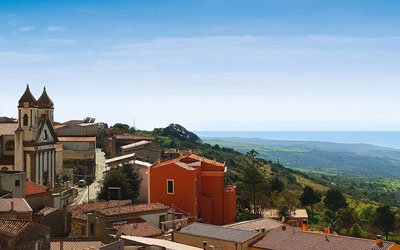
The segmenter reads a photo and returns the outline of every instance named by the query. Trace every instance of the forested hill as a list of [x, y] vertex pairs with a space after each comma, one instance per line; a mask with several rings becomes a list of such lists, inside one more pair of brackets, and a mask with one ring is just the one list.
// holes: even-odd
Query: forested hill
[[283, 141], [248, 138], [203, 138], [204, 142], [215, 145], [232, 148], [243, 153], [253, 148], [257, 150], [262, 158], [267, 159], [279, 160], [283, 165], [294, 168], [309, 170], [330, 174], [347, 176], [400, 178], [400, 150], [384, 147], [366, 144], [348, 144], [342, 143], [295, 141]]
[[[226, 180], [228, 184], [237, 184], [240, 170], [247, 165], [246, 153], [252, 149], [256, 150], [267, 166], [264, 171], [272, 178], [279, 177], [296, 196], [300, 195], [301, 190], [304, 185], [310, 185], [323, 192], [333, 186], [339, 189], [358, 200], [377, 202], [400, 207], [400, 180], [391, 179], [398, 174], [397, 165], [391, 162], [397, 159], [389, 158], [399, 152], [387, 148], [364, 144], [344, 145], [345, 147], [335, 143], [291, 142], [272, 141], [273, 146], [263, 146], [264, 140], [252, 139], [253, 144], [248, 144], [242, 141], [206, 139], [201, 140], [198, 136], [177, 124], [172, 124], [166, 128], [158, 128], [151, 131], [135, 131], [139, 134], [153, 135], [161, 148], [192, 149], [205, 157], [226, 163], [228, 169]], [[385, 159], [378, 157], [362, 155], [368, 152], [381, 152], [389, 154]], [[327, 151], [319, 150], [318, 145], [322, 145]], [[392, 178], [373, 177], [384, 175]], [[276, 159], [280, 159], [279, 164]]]

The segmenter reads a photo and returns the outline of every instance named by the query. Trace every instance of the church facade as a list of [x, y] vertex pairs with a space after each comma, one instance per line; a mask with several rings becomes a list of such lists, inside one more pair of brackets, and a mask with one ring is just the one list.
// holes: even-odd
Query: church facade
[[6, 143], [10, 144], [14, 143], [14, 152], [13, 156], [14, 160], [14, 164], [10, 170], [22, 171], [26, 172], [26, 178], [41, 185], [47, 186], [54, 189], [55, 176], [59, 171], [62, 166], [59, 166], [62, 161], [62, 148], [57, 145], [58, 139], [53, 126], [54, 118], [54, 104], [44, 88], [42, 95], [37, 100], [32, 94], [28, 85], [24, 93], [18, 102], [18, 124], [14, 124], [17, 128], [14, 133], [14, 139], [13, 143], [9, 138]]

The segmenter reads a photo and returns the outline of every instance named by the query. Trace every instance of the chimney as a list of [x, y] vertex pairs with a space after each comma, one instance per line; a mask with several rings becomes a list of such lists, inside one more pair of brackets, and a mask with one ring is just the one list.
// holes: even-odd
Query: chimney
[[308, 221], [307, 220], [303, 220], [302, 227], [302, 231], [308, 231]]
[[380, 247], [384, 246], [383, 245], [382, 236], [381, 235], [377, 235], [376, 238], [376, 244]]
[[11, 201], [11, 210], [9, 211], [14, 211], [14, 201]]
[[207, 241], [203, 241], [203, 250], [207, 250]]

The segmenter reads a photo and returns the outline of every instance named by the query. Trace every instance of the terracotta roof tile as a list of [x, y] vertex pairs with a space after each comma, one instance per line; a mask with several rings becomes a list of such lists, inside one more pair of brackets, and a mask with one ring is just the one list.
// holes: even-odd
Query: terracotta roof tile
[[[60, 249], [67, 250], [91, 250], [98, 249], [103, 246], [102, 242], [98, 240], [80, 239], [67, 239], [65, 240], [54, 240], [50, 242], [50, 250], [62, 250]], [[61, 243], [63, 247], [61, 249]]]
[[131, 236], [148, 237], [154, 237], [162, 235], [162, 231], [158, 228], [142, 219], [137, 219], [128, 222], [125, 224], [119, 225], [115, 225], [114, 227], [125, 235]]
[[0, 219], [0, 234], [2, 234], [6, 235], [10, 237], [14, 237], [20, 233], [29, 223], [32, 223], [30, 221], [20, 220], [10, 220]]
[[31, 181], [27, 180], [26, 183], [26, 196], [34, 196], [47, 195], [52, 193], [53, 192], [46, 187]]
[[13, 210], [17, 211], [18, 212], [32, 212], [32, 210], [31, 208], [24, 198], [9, 198], [5, 199], [0, 199], [0, 212], [7, 212], [11, 210], [12, 204], [13, 206]]
[[102, 209], [115, 207], [122, 206], [131, 205], [133, 201], [129, 200], [122, 200], [120, 201], [112, 201], [98, 202], [90, 203], [79, 205], [72, 205], [68, 207], [68, 210], [71, 211], [78, 209], [84, 212], [93, 212]]
[[163, 204], [159, 203], [151, 203], [149, 204], [134, 205], [128, 206], [124, 206], [106, 209], [99, 210], [98, 213], [103, 215], [110, 216], [126, 214], [135, 214], [152, 213], [165, 211], [169, 209], [169, 207]]
[[86, 217], [86, 213], [93, 212], [103, 209], [130, 205], [132, 204], [131, 200], [123, 200], [119, 201], [114, 201], [98, 202], [79, 205], [72, 205], [68, 207], [68, 211], [70, 211], [72, 215], [72, 218], [82, 220], [86, 220], [87, 216]]
[[256, 242], [253, 246], [261, 249], [280, 250], [290, 250], [294, 249], [299, 250], [320, 249], [329, 250], [363, 250], [376, 249], [385, 250], [390, 248], [395, 243], [386, 241], [383, 242], [383, 247], [378, 247], [374, 240], [364, 239], [352, 237], [333, 235], [326, 236], [322, 233], [306, 232], [293, 228], [286, 228], [285, 232], [281, 227], [268, 232], [260, 241]]

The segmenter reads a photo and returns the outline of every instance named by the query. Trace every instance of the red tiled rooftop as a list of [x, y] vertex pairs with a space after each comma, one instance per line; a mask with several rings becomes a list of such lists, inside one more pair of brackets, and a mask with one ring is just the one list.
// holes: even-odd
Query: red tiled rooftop
[[136, 205], [126, 206], [116, 207], [112, 208], [99, 210], [98, 213], [106, 216], [110, 216], [126, 214], [135, 214], [152, 213], [165, 211], [169, 209], [169, 207], [163, 204], [159, 203], [151, 203], [149, 204]]
[[225, 167], [225, 163], [223, 163], [213, 160], [208, 159], [204, 157], [193, 154], [192, 154], [188, 156], [182, 156], [178, 158], [171, 159], [166, 161], [155, 164], [154, 167], [159, 167], [181, 162], [182, 163], [189, 164], [197, 162], [201, 162], [202, 164], [202, 166], [210, 165], [216, 167], [218, 168], [216, 169], [220, 169]]
[[26, 183], [26, 196], [47, 195], [53, 191], [50, 190], [46, 187], [31, 181], [27, 180]]
[[32, 210], [31, 208], [24, 198], [7, 198], [5, 199], [0, 199], [0, 212], [6, 212], [11, 211], [12, 206], [13, 208], [13, 210], [17, 212], [32, 212]]
[[79, 205], [72, 205], [68, 207], [68, 211], [70, 211], [72, 215], [72, 218], [82, 220], [86, 220], [86, 213], [98, 211], [102, 209], [104, 209], [123, 206], [131, 205], [132, 204], [131, 200], [123, 200], [119, 201], [114, 201], [98, 202]]
[[120, 201], [113, 201], [97, 202], [79, 205], [72, 205], [68, 207], [69, 212], [70, 211], [77, 210], [77, 209], [85, 213], [92, 212], [102, 209], [111, 208], [121, 206], [125, 206], [133, 204], [131, 200], [122, 200]]
[[128, 223], [120, 225], [115, 225], [114, 228], [121, 232], [125, 235], [131, 236], [148, 237], [154, 237], [162, 235], [162, 231], [158, 228], [142, 219], [137, 219], [135, 220], [129, 221]]
[[[103, 246], [102, 242], [96, 239], [97, 240], [83, 239], [67, 239], [63, 240], [52, 240], [50, 243], [50, 250], [62, 250], [60, 249], [67, 250], [84, 249], [89, 250], [94, 249], [98, 249]], [[61, 246], [62, 243], [62, 248]]]
[[288, 227], [285, 231], [280, 227], [269, 232], [259, 241], [252, 245], [254, 247], [262, 249], [278, 250], [290, 250], [294, 249], [299, 250], [320, 249], [329, 250], [364, 250], [369, 249], [384, 250], [389, 249], [394, 244], [393, 242], [383, 241], [382, 247], [377, 245], [374, 240], [364, 239], [359, 238], [335, 235], [329, 235], [325, 236], [325, 234], [313, 232], [306, 232], [296, 229]]
[[2, 234], [10, 237], [14, 237], [19, 234], [19, 232], [23, 230], [30, 222], [31, 221], [17, 220], [10, 220], [0, 219], [0, 234]]

